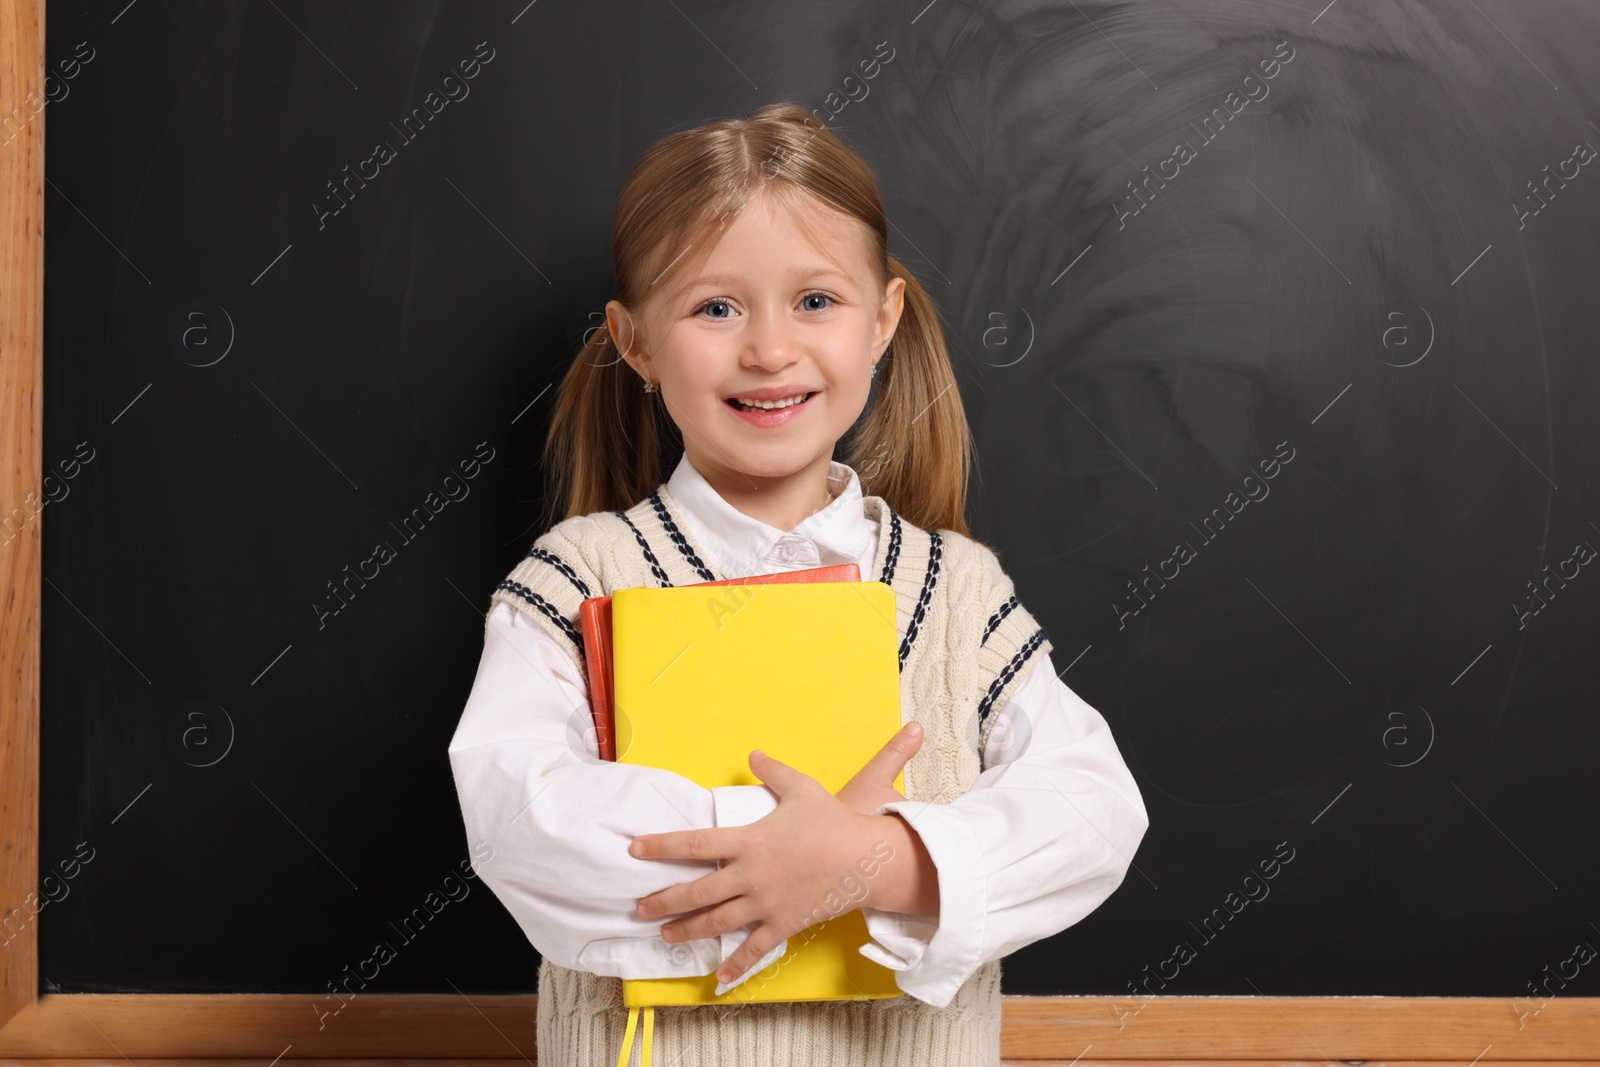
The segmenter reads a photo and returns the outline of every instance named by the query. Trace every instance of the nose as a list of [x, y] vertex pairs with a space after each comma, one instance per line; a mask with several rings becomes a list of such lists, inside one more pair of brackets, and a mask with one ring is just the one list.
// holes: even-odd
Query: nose
[[793, 325], [782, 312], [764, 308], [756, 313], [749, 329], [742, 361], [747, 365], [772, 370], [778, 370], [794, 362], [798, 353], [798, 346], [793, 331]]

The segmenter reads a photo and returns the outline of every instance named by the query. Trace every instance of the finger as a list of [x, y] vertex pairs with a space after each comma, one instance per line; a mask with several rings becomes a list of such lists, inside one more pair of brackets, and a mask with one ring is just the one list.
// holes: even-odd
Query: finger
[[629, 848], [629, 854], [637, 858], [654, 859], [694, 859], [714, 861], [728, 858], [729, 851], [736, 843], [730, 838], [742, 827], [724, 827], [646, 834], [635, 836]]
[[663, 926], [662, 937], [671, 943], [719, 937], [723, 933], [739, 929], [754, 919], [755, 905], [746, 898], [739, 897], [732, 899], [721, 899], [713, 906], [676, 920]]
[[902, 727], [889, 740], [863, 767], [846, 786], [861, 784], [892, 786], [892, 782], [912, 756], [919, 750], [923, 739], [923, 729], [920, 723], [914, 720]]
[[786, 793], [805, 787], [805, 783], [810, 782], [820, 786], [815, 779], [778, 759], [757, 750], [752, 750], [749, 762], [752, 772], [782, 800]]
[[778, 928], [769, 923], [762, 923], [729, 957], [716, 972], [717, 981], [724, 984], [733, 981], [758, 962], [770, 951], [785, 940]]
[[731, 870], [722, 869], [691, 881], [674, 885], [636, 900], [636, 912], [643, 920], [685, 915], [716, 905], [733, 898], [743, 891], [743, 879], [733, 877]]

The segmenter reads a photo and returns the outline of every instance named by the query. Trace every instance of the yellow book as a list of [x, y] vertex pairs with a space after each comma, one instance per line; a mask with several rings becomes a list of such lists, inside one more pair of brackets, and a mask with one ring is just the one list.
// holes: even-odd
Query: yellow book
[[[667, 768], [707, 788], [762, 784], [749, 770], [748, 755], [755, 747], [816, 779], [836, 794], [902, 726], [895, 593], [883, 582], [813, 582], [732, 586], [637, 587], [613, 592], [612, 617], [618, 762]], [[647, 1054], [655, 1006], [875, 999], [901, 995], [893, 971], [858, 953], [871, 938], [860, 910], [851, 910], [791, 935], [784, 956], [718, 998], [715, 974], [623, 981], [625, 1003], [631, 1008], [622, 1060], [625, 1064], [640, 1009], [645, 1009], [645, 1046]], [[854, 868], [840, 878], [854, 877], [847, 889], [864, 880]], [[819, 914], [829, 913], [830, 904], [818, 901]], [[904, 791], [903, 770], [894, 785]]]

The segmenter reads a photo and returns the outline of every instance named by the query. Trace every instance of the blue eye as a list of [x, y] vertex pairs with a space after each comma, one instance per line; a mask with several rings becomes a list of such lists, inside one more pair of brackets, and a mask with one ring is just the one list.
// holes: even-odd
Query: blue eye
[[[811, 311], [826, 311], [837, 302], [835, 298], [823, 291], [813, 291], [805, 294], [801, 297], [801, 304], [803, 309]], [[728, 300], [721, 298], [714, 298], [699, 305], [695, 310], [696, 316], [707, 312], [714, 307], [721, 307], [727, 310], [725, 314], [713, 314], [709, 317], [718, 320], [729, 320], [732, 316], [732, 311]], [[806, 305], [806, 301], [819, 299], [828, 302], [820, 307]]]

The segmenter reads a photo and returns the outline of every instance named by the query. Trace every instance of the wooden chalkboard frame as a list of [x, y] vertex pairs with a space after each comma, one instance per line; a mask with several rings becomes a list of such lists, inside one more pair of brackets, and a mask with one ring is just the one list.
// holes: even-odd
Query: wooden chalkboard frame
[[[1600, 1062], [1600, 998], [1556, 997], [1528, 1024], [1509, 998], [1186, 996], [1134, 998], [1007, 996], [1001, 1049], [1007, 1062], [1104, 1063], [1110, 1061], [1212, 1062], [1359, 1061]], [[369, 1064], [472, 1058], [489, 1064], [533, 1061], [535, 996], [363, 995], [350, 1001], [338, 1026], [319, 1033], [310, 995], [38, 995], [37, 922], [29, 922], [0, 951], [0, 1055], [8, 1062], [118, 1064], [134, 1059], [362, 1060]], [[17, 508], [29, 518], [6, 547], [0, 603], [0, 921], [38, 885], [41, 562], [41, 520], [24, 503], [42, 486], [42, 312], [44, 253], [44, 0], [0, 3], [0, 92], [24, 123], [0, 150], [0, 394], [0, 523]]]

